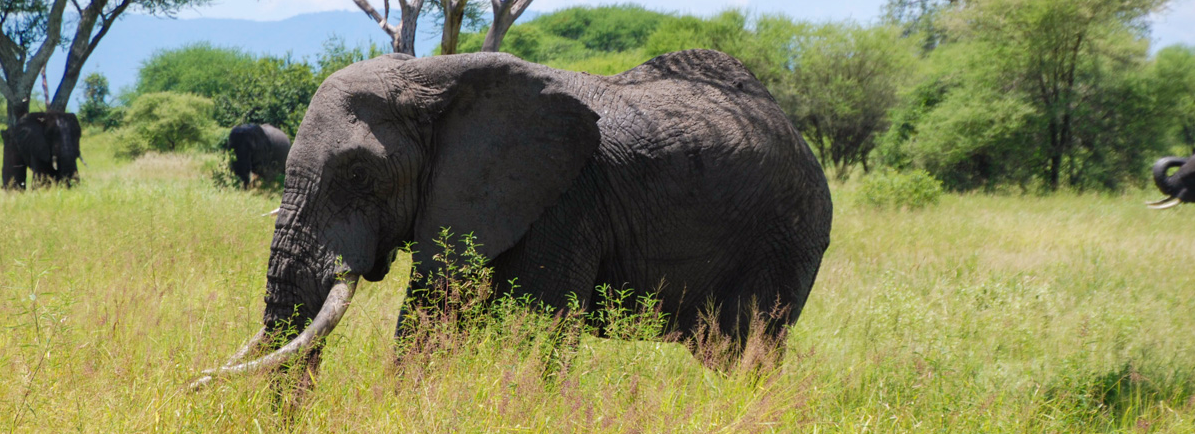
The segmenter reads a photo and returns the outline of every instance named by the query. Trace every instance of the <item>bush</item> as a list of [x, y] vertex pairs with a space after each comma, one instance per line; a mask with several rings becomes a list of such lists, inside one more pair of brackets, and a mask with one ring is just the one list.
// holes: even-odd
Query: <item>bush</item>
[[191, 150], [205, 151], [215, 149], [215, 144], [222, 130], [212, 118], [213, 104], [210, 99], [191, 94], [182, 94], [171, 92], [157, 92], [143, 95], [134, 100], [124, 116], [125, 126], [118, 130], [118, 137], [122, 144], [116, 155], [121, 157], [134, 158], [149, 151], [168, 152]]
[[135, 88], [135, 95], [165, 91], [178, 92], [187, 92], [211, 98], [224, 93], [237, 82], [237, 72], [253, 67], [254, 57], [236, 48], [215, 47], [205, 41], [184, 46], [176, 49], [156, 51], [150, 58], [142, 63]]
[[879, 208], [891, 208], [919, 209], [931, 205], [937, 204], [943, 191], [941, 182], [922, 170], [916, 170], [911, 172], [899, 173], [873, 173], [865, 178], [862, 183], [860, 200], [863, 204]]

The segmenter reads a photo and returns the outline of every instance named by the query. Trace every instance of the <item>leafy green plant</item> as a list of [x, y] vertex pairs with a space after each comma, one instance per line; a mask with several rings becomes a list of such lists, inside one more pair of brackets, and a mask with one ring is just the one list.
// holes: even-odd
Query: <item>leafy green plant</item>
[[884, 172], [871, 174], [862, 180], [860, 200], [863, 204], [879, 208], [918, 209], [937, 204], [943, 191], [941, 182], [922, 170], [916, 170], [904, 173]]
[[124, 117], [125, 126], [117, 131], [124, 146], [116, 151], [119, 157], [134, 158], [150, 151], [169, 152], [192, 150], [213, 150], [221, 129], [212, 118], [213, 104], [211, 100], [194, 94], [183, 94], [171, 92], [156, 92], [140, 96], [133, 102]]
[[231, 171], [229, 162], [233, 157], [233, 150], [226, 150], [218, 153], [216, 158], [210, 159], [204, 161], [201, 169], [211, 181], [212, 185], [221, 190], [232, 189], [240, 189], [242, 184], [239, 178]]

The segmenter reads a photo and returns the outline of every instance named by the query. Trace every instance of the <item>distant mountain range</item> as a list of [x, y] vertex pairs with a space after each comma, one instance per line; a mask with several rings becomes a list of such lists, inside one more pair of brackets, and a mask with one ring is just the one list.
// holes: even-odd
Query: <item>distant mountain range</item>
[[[112, 27], [85, 64], [79, 86], [72, 95], [71, 108], [76, 107], [80, 99], [82, 78], [93, 72], [99, 72], [107, 77], [111, 90], [114, 94], [135, 84], [137, 72], [143, 62], [158, 50], [171, 49], [195, 42], [206, 41], [216, 46], [235, 47], [256, 55], [290, 56], [297, 60], [312, 60], [323, 49], [322, 44], [334, 35], [343, 39], [348, 47], [367, 46], [372, 43], [389, 52], [389, 37], [362, 12], [335, 11], [299, 15], [280, 21], [259, 21], [203, 18], [191, 19], [173, 19], [131, 14], [125, 16]], [[439, 45], [440, 30], [431, 19], [421, 19], [417, 26], [418, 34], [416, 45], [417, 55], [428, 55]], [[64, 55], [59, 50], [47, 65], [47, 75], [51, 92], [55, 89], [64, 68]], [[521, 17], [520, 22], [532, 19], [536, 14], [528, 13]], [[41, 86], [40, 80], [35, 87], [35, 92], [40, 92]]]

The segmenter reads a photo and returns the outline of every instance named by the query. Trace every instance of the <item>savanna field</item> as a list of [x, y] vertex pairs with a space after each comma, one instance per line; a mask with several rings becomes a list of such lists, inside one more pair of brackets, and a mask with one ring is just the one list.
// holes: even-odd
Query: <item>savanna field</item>
[[[862, 204], [857, 182], [832, 183], [835, 211], [832, 243], [804, 313], [789, 333], [784, 367], [764, 374], [707, 371], [680, 344], [583, 338], [572, 367], [551, 384], [541, 378], [543, 359], [511, 341], [510, 334], [484, 330], [400, 370], [394, 370], [392, 336], [407, 272], [400, 263], [383, 283], [364, 283], [344, 320], [328, 339], [315, 390], [296, 411], [279, 412], [267, 377], [230, 378], [196, 393], [186, 389], [201, 369], [219, 365], [260, 327], [272, 219], [260, 215], [278, 205], [276, 194], [217, 189], [206, 171], [214, 157], [204, 154], [146, 155], [134, 160], [115, 159], [113, 135], [91, 130], [84, 135], [82, 186], [0, 195], [0, 367], [0, 429], [12, 432], [511, 432], [1191, 432], [1195, 427], [1195, 278], [1192, 274], [1195, 207], [1153, 211], [1141, 204], [1158, 193], [1135, 189], [1121, 194], [945, 195], [937, 205], [918, 210], [881, 209]], [[535, 325], [515, 324], [531, 336]]]

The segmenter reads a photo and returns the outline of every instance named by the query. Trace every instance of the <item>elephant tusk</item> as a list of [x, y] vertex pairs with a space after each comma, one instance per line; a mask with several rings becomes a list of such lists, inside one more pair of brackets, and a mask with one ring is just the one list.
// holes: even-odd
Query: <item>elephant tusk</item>
[[1165, 209], [1173, 207], [1178, 205], [1182, 202], [1180, 198], [1174, 197], [1147, 204], [1148, 207], [1152, 209]]
[[[333, 287], [319, 312], [310, 325], [298, 336], [286, 345], [272, 353], [258, 359], [233, 366], [226, 366], [202, 371], [203, 377], [191, 383], [190, 388], [195, 391], [205, 386], [218, 377], [249, 373], [277, 367], [295, 355], [310, 348], [317, 340], [326, 336], [334, 329], [347, 310], [355, 291], [359, 275], [348, 275]], [[249, 353], [243, 349], [234, 356], [234, 360]], [[264, 340], [264, 328], [260, 334]]]
[[261, 215], [262, 216], [271, 216], [276, 217], [280, 212], [280, 208], [276, 208], [276, 209]]
[[232, 366], [238, 363], [249, 354], [259, 349], [264, 341], [267, 334], [266, 328], [262, 327], [255, 335], [224, 364], [225, 367]]

